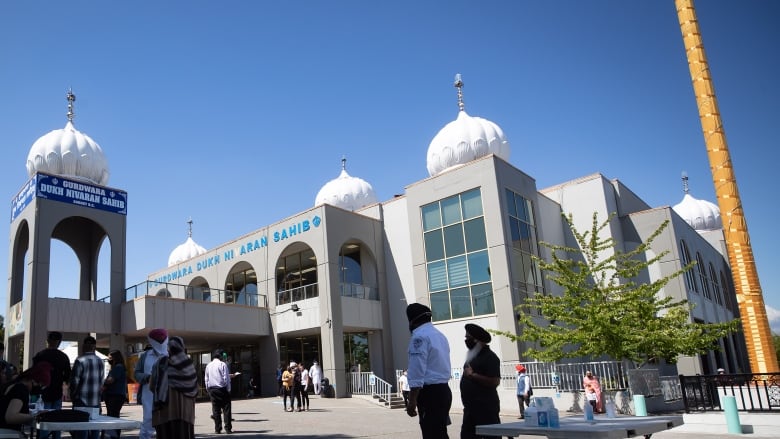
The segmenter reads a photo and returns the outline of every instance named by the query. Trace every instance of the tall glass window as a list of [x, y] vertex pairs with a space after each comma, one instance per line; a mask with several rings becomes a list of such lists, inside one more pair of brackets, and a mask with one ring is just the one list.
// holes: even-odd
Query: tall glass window
[[709, 271], [710, 279], [712, 283], [713, 287], [713, 291], [716, 303], [720, 305], [723, 304], [721, 292], [718, 277], [712, 263], [709, 263]]
[[702, 289], [702, 291], [705, 297], [711, 300], [711, 295], [708, 282], [705, 265], [701, 255], [698, 251], [696, 254], [697, 265], [696, 269], [697, 269], [699, 275], [699, 279]]
[[517, 296], [514, 300], [521, 302], [538, 294], [544, 294], [544, 284], [542, 275], [537, 263], [533, 260], [532, 256], [540, 256], [539, 251], [537, 232], [535, 225], [533, 203], [508, 188], [505, 193], [508, 212], [508, 220], [510, 235], [512, 256], [511, 260], [514, 291]]
[[[694, 292], [698, 292], [694, 273], [695, 267], [685, 272], [685, 283], [688, 290]], [[687, 245], [684, 240], [680, 240], [680, 254], [682, 266], [684, 267], [691, 263], [691, 258], [689, 250]]]
[[477, 188], [421, 207], [428, 286], [434, 322], [494, 313], [495, 311], [485, 228], [480, 189]]

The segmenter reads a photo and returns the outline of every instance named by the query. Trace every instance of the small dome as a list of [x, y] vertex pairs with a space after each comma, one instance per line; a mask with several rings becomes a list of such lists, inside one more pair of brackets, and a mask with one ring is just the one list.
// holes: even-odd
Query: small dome
[[205, 248], [197, 244], [192, 238], [192, 228], [193, 220], [189, 219], [187, 222], [188, 226], [188, 238], [184, 243], [176, 247], [171, 253], [168, 260], [168, 266], [172, 266], [179, 263], [206, 253], [207, 251]]
[[68, 121], [63, 129], [54, 130], [39, 138], [32, 146], [29, 152], [26, 164], [28, 174], [31, 178], [37, 172], [49, 173], [104, 186], [108, 184], [109, 176], [108, 164], [102, 149], [95, 141], [88, 136], [75, 129], [73, 122], [73, 103], [75, 97], [70, 90], [67, 96], [69, 102]]
[[348, 210], [353, 211], [377, 202], [375, 193], [371, 185], [361, 178], [350, 176], [345, 170], [346, 159], [342, 159], [342, 170], [339, 176], [325, 184], [318, 193], [315, 200], [315, 206], [323, 204], [328, 204]]
[[717, 205], [709, 201], [696, 199], [686, 192], [682, 201], [672, 208], [675, 212], [697, 231], [708, 231], [717, 230], [722, 228], [722, 222], [720, 212]]
[[184, 261], [206, 253], [207, 251], [205, 248], [197, 244], [190, 235], [184, 243], [176, 247], [171, 253], [168, 260], [168, 266], [172, 266]]

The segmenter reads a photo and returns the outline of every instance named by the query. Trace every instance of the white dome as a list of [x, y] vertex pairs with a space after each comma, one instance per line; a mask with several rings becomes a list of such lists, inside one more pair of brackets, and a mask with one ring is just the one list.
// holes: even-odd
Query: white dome
[[28, 174], [31, 178], [36, 172], [49, 173], [104, 186], [108, 184], [109, 176], [108, 164], [101, 147], [92, 139], [75, 128], [70, 120], [63, 129], [54, 130], [38, 139], [32, 146], [29, 152], [26, 164]]
[[168, 266], [172, 266], [181, 262], [206, 253], [207, 251], [205, 248], [199, 245], [189, 236], [185, 242], [174, 249], [171, 253], [168, 260]]
[[429, 146], [427, 154], [427, 168], [430, 176], [434, 176], [449, 168], [462, 165], [476, 159], [490, 154], [494, 154], [508, 162], [510, 154], [510, 145], [500, 127], [491, 121], [478, 117], [471, 117], [465, 111], [461, 109], [456, 120], [449, 123], [434, 137]]
[[675, 212], [697, 231], [707, 231], [722, 229], [722, 222], [720, 212], [717, 205], [709, 201], [696, 199], [686, 192], [682, 201], [672, 208]]
[[371, 185], [363, 179], [351, 176], [346, 172], [345, 165], [345, 160], [343, 160], [342, 170], [339, 176], [325, 184], [318, 193], [315, 200], [315, 206], [323, 204], [328, 204], [348, 210], [353, 211], [377, 202], [375, 193]]

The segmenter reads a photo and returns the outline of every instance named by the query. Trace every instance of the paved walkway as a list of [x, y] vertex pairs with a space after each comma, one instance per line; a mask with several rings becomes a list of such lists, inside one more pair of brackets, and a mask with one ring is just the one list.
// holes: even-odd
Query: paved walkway
[[[312, 397], [310, 406], [311, 410], [307, 412], [284, 412], [281, 398], [262, 398], [233, 401], [233, 435], [215, 435], [209, 402], [199, 402], [196, 406], [196, 421], [195, 430], [198, 437], [219, 437], [238, 436], [244, 438], [290, 438], [295, 439], [318, 438], [338, 439], [355, 438], [421, 438], [416, 418], [411, 418], [401, 409], [390, 410], [360, 398], [331, 399]], [[726, 434], [725, 425], [722, 433], [711, 434], [679, 428], [652, 436], [658, 439], [689, 439], [701, 437], [716, 439], [736, 438], [778, 437], [777, 432], [772, 435], [746, 434], [741, 436]], [[452, 413], [452, 423], [448, 431], [451, 439], [458, 439], [462, 417], [460, 413]], [[122, 417], [141, 420], [141, 407], [137, 405], [126, 405], [122, 411]], [[516, 414], [509, 413], [501, 418], [504, 423], [517, 421]], [[138, 431], [123, 432], [122, 438], [137, 438]], [[770, 415], [780, 421], [780, 414], [774, 415]], [[539, 436], [520, 436], [529, 439]]]

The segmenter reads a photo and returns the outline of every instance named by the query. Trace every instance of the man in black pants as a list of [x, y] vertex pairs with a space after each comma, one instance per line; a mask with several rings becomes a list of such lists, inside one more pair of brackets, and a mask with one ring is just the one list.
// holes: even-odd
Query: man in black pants
[[500, 383], [500, 360], [488, 345], [491, 340], [490, 334], [483, 328], [475, 324], [465, 324], [465, 343], [468, 350], [460, 384], [460, 389], [463, 406], [463, 421], [461, 431], [461, 439], [475, 439], [484, 437], [476, 435], [476, 426], [480, 425], [500, 423], [499, 411], [500, 406], [497, 388]]
[[232, 433], [232, 406], [230, 393], [231, 389], [231, 377], [227, 365], [222, 361], [223, 357], [223, 350], [217, 349], [212, 354], [212, 361], [205, 367], [205, 383], [212, 405], [212, 417], [215, 427], [215, 433], [221, 434], [224, 417], [224, 425], [226, 433]]
[[419, 415], [419, 422], [423, 439], [448, 439], [447, 426], [450, 422], [449, 413], [452, 401], [452, 394], [448, 384], [451, 372], [449, 343], [445, 336], [431, 324], [432, 314], [431, 309], [419, 303], [411, 303], [406, 310], [410, 330], [412, 334], [410, 339], [407, 377], [411, 389], [406, 410], [408, 415], [412, 417]]

